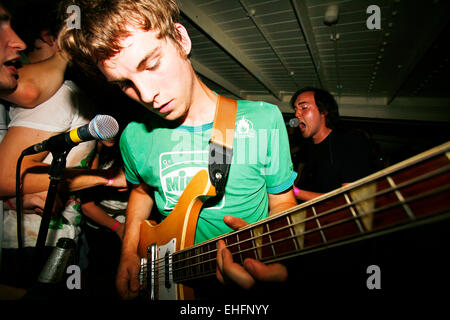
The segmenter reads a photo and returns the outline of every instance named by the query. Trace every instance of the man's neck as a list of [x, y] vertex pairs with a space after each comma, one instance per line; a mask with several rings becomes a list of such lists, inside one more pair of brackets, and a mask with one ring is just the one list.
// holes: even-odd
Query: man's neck
[[325, 126], [316, 134], [312, 138], [314, 144], [318, 144], [322, 142], [322, 141], [326, 139], [333, 130]]
[[188, 126], [198, 126], [209, 123], [213, 122], [215, 114], [217, 99], [218, 99], [217, 95], [197, 78], [194, 85], [191, 102], [187, 115], [182, 124]]

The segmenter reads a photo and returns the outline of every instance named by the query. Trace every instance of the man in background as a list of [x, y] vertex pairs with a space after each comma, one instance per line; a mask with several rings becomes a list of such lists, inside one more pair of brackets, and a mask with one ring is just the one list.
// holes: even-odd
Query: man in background
[[370, 149], [368, 141], [361, 133], [357, 132], [344, 131], [338, 127], [339, 117], [338, 106], [333, 96], [325, 90], [311, 87], [306, 87], [297, 91], [292, 97], [290, 103], [295, 111], [295, 115], [299, 121], [299, 128], [303, 137], [309, 140], [305, 150], [303, 151], [306, 158], [305, 164], [294, 190], [298, 201], [307, 201], [371, 174], [370, 159]]

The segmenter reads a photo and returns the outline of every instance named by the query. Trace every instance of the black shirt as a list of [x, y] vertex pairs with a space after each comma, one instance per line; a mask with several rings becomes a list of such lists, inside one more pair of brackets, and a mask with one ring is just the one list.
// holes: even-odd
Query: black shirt
[[321, 193], [325, 193], [341, 187], [343, 183], [350, 183], [371, 174], [370, 161], [370, 150], [368, 140], [362, 133], [350, 131], [343, 131], [333, 130], [320, 144], [313, 144], [311, 140], [306, 147], [306, 157], [305, 166], [301, 173], [301, 176], [297, 186], [298, 188], [303, 190]]

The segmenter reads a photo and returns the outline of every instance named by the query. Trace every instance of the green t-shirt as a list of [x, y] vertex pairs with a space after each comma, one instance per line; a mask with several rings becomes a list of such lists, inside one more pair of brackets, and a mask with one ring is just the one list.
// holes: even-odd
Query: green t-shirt
[[[291, 187], [297, 175], [293, 170], [286, 127], [280, 111], [276, 106], [264, 102], [242, 101], [237, 103], [237, 111], [232, 162], [223, 198], [217, 203], [206, 202], [200, 214], [197, 226], [195, 242], [200, 243], [228, 232], [233, 231], [223, 223], [223, 217], [228, 214], [241, 218], [250, 223], [258, 221], [268, 216], [268, 193], [279, 193]], [[134, 184], [145, 183], [155, 188], [155, 202], [162, 215], [167, 216], [175, 206], [178, 200], [191, 178], [200, 170], [208, 168], [208, 153], [213, 122], [197, 127], [177, 126], [153, 114], [149, 114], [142, 122], [133, 122], [128, 125], [121, 136], [120, 144], [127, 180]]]

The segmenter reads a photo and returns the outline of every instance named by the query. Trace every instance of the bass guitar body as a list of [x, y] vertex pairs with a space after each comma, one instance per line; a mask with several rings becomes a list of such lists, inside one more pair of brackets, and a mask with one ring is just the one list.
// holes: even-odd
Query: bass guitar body
[[140, 283], [141, 287], [141, 294], [144, 299], [157, 300], [190, 300], [194, 298], [192, 289], [184, 285], [175, 283], [173, 277], [173, 264], [172, 257], [174, 253], [194, 245], [196, 227], [199, 214], [205, 200], [216, 195], [215, 187], [211, 184], [206, 170], [201, 170], [192, 179], [183, 193], [175, 207], [168, 217], [159, 224], [149, 221], [145, 221], [141, 224], [140, 233], [140, 239], [138, 251], [141, 261]]

